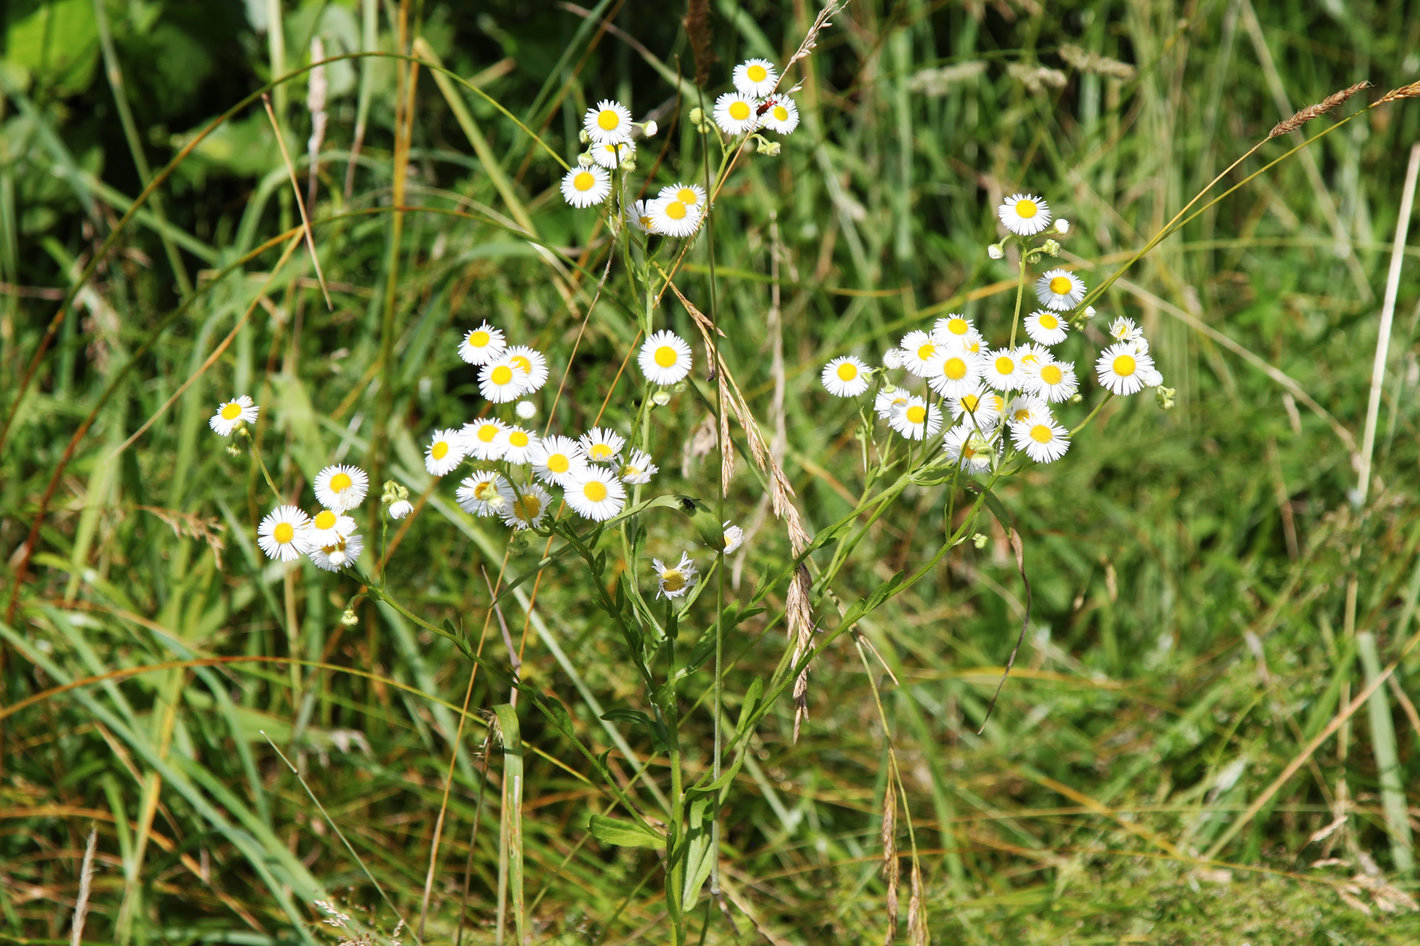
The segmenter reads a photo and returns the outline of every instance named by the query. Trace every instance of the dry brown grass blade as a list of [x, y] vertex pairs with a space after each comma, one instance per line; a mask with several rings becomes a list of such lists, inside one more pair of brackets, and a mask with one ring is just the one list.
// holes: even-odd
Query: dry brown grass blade
[[263, 93], [262, 100], [286, 167], [302, 222], [305, 238], [311, 257], [313, 266], [328, 310], [334, 311], [333, 305], [320, 263], [309, 218], [296, 173], [295, 168], [285, 144], [281, 129], [276, 117], [269, 95]]
[[1368, 81], [1363, 81], [1333, 93], [1318, 103], [1303, 108], [1287, 119], [1277, 124], [1268, 134], [1269, 140], [1294, 130], [1311, 120], [1335, 109], [1362, 90], [1370, 87], [1372, 83]]
[[888, 926], [884, 942], [885, 946], [890, 946], [896, 939], [898, 931], [900, 868], [897, 855], [896, 836], [897, 825], [896, 812], [897, 801], [895, 784], [889, 781], [884, 792], [880, 838], [882, 845], [882, 867], [887, 882], [886, 903]]
[[1381, 97], [1376, 104], [1382, 104], [1404, 98], [1420, 97], [1420, 81], [1416, 81], [1392, 90]]

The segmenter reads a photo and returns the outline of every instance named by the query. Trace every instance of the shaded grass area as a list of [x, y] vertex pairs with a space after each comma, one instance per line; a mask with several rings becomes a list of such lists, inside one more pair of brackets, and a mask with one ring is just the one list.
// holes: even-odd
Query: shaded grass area
[[[481, 411], [476, 385], [453, 351], [459, 330], [485, 317], [573, 366], [554, 419], [567, 428], [630, 424], [640, 392], [617, 371], [636, 334], [616, 287], [597, 297], [605, 235], [556, 195], [560, 166], [485, 99], [453, 85], [464, 119], [421, 71], [405, 145], [395, 129], [400, 61], [360, 59], [334, 97], [312, 219], [334, 311], [326, 311], [304, 248], [247, 254], [300, 221], [259, 104], [196, 147], [96, 266], [22, 398], [18, 386], [61, 297], [144, 184], [127, 151], [136, 143], [159, 168], [188, 137], [154, 135], [155, 100], [134, 98], [146, 136], [97, 131], [114, 98], [101, 76], [79, 89], [34, 77], [7, 89], [0, 209], [5, 442], [0, 540], [14, 576], [36, 520], [40, 531], [4, 635], [3, 916], [13, 936], [66, 937], [86, 834], [99, 831], [88, 940], [296, 942], [320, 937], [317, 898], [383, 930], [418, 918], [436, 817], [446, 807], [426, 940], [492, 942], [499, 919], [503, 752], [487, 717], [509, 688], [480, 673], [460, 731], [469, 662], [387, 606], [362, 601], [353, 628], [340, 623], [354, 580], [269, 566], [253, 542], [270, 497], [256, 469], [213, 444], [205, 422], [217, 400], [248, 391], [262, 404], [261, 450], [279, 484], [294, 492], [326, 462], [356, 462], [409, 484], [421, 511], [403, 524], [361, 523], [394, 549], [383, 578], [425, 620], [468, 628], [505, 665], [482, 574], [499, 574], [507, 535], [464, 516], [422, 470], [423, 439]], [[879, 942], [888, 932], [881, 838], [890, 744], [907, 788], [894, 816], [905, 871], [911, 821], [934, 942], [1404, 942], [1419, 936], [1408, 845], [1385, 815], [1388, 773], [1407, 813], [1420, 723], [1412, 703], [1417, 562], [1414, 279], [1402, 283], [1368, 502], [1351, 506], [1389, 245], [1418, 111], [1401, 102], [1367, 112], [1205, 212], [1141, 261], [1096, 305], [1143, 322], [1179, 403], [1167, 414], [1141, 399], [1110, 405], [1060, 463], [1032, 470], [999, 491], [1023, 537], [1031, 604], [1024, 649], [984, 732], [977, 730], [1025, 615], [1026, 591], [1000, 528], [859, 625], [871, 657], [841, 637], [813, 667], [809, 723], [796, 744], [788, 701], [763, 723], [721, 819], [722, 904], [696, 913], [708, 941]], [[1420, 25], [1397, 4], [1345, 18], [1219, 3], [966, 7], [911, 3], [855, 6], [836, 18], [803, 73], [803, 125], [776, 159], [754, 157], [733, 178], [677, 284], [708, 311], [712, 272], [723, 354], [783, 458], [812, 531], [852, 511], [862, 482], [853, 410], [818, 387], [822, 362], [849, 350], [873, 357], [933, 316], [964, 309], [998, 342], [1013, 305], [1013, 268], [986, 258], [1000, 195], [1035, 189], [1073, 222], [1065, 256], [1096, 286], [1211, 179], [1291, 111], [1368, 76], [1380, 91], [1414, 80]], [[563, 10], [524, 18], [495, 5], [481, 22], [444, 7], [412, 11], [407, 30], [567, 157], [585, 103], [618, 94], [664, 126], [641, 166], [675, 180], [699, 148], [666, 70], [692, 71], [675, 24], [600, 4], [644, 49]], [[525, 710], [522, 834], [528, 928], [535, 942], [665, 942], [657, 854], [593, 843], [585, 821], [611, 803], [553, 722]], [[643, 699], [577, 568], [560, 561], [504, 605], [527, 686], [559, 702], [614, 769], [653, 810], [667, 771], [648, 732], [600, 718]], [[946, 527], [941, 492], [920, 489], [883, 518], [831, 590], [847, 603], [934, 552]], [[374, 6], [290, 15], [279, 55], [266, 34], [235, 27], [249, 59], [237, 96], [306, 63], [309, 35], [349, 35], [352, 49], [395, 48], [399, 27]], [[786, 58], [808, 26], [810, 10], [717, 6], [712, 95], [744, 54]], [[730, 598], [742, 601], [790, 558], [755, 471], [743, 462], [725, 504], [750, 535]], [[707, 407], [686, 396], [655, 415], [669, 488], [712, 495], [717, 458], [691, 447]], [[727, 642], [729, 710], [784, 654], [781, 590]], [[298, 79], [274, 97], [298, 163], [310, 128]], [[110, 12], [119, 65], [143, 74], [138, 26]], [[1333, 422], [1204, 330], [1202, 324], [1291, 379]], [[1067, 61], [1064, 43], [1134, 66], [1131, 79]], [[688, 545], [683, 519], [649, 518], [653, 548]], [[535, 569], [541, 543], [514, 542], [509, 574]], [[177, 114], [194, 129], [236, 101], [229, 96]], [[1365, 707], [1350, 704], [1392, 660], [1401, 666]], [[1299, 142], [1282, 137], [1228, 180], [1232, 183]], [[362, 113], [369, 123], [346, 194], [346, 170]], [[656, 318], [687, 331], [686, 314], [667, 298]], [[709, 718], [700, 706], [704, 740], [691, 769], [709, 767]], [[295, 763], [329, 822], [272, 747]], [[393, 248], [393, 201], [409, 208]], [[777, 266], [780, 317], [767, 319]]]

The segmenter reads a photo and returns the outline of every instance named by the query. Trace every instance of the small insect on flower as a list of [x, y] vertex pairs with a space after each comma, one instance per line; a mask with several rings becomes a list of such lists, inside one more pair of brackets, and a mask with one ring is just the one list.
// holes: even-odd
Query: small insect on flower
[[635, 144], [630, 141], [616, 141], [598, 144], [594, 142], [589, 150], [593, 161], [599, 166], [608, 170], [615, 170], [625, 162], [633, 158], [636, 150]]
[[1006, 199], [998, 209], [998, 215], [1003, 225], [1014, 234], [1027, 236], [1034, 235], [1043, 231], [1051, 223], [1052, 215], [1046, 200], [1034, 195], [1014, 194]]
[[579, 516], [596, 521], [604, 521], [611, 518], [621, 511], [625, 503], [626, 492], [624, 486], [617, 478], [615, 473], [602, 467], [585, 466], [564, 485], [564, 500]]
[[456, 492], [457, 501], [462, 509], [472, 515], [483, 517], [487, 517], [501, 514], [505, 506], [505, 498], [502, 491], [508, 486], [507, 480], [495, 471], [477, 470], [462, 480]]
[[642, 344], [638, 358], [638, 363], [648, 381], [654, 384], [666, 386], [675, 384], [685, 379], [692, 369], [692, 353], [688, 343], [670, 330], [662, 330], [652, 334]]
[[1085, 285], [1077, 276], [1063, 269], [1054, 269], [1046, 272], [1037, 280], [1036, 293], [1041, 304], [1054, 311], [1068, 311], [1084, 299]]
[[1024, 328], [1029, 338], [1042, 345], [1051, 346], [1062, 342], [1068, 336], [1068, 323], [1049, 310], [1036, 310], [1027, 316], [1024, 322]]
[[457, 430], [450, 429], [438, 429], [434, 433], [426, 452], [425, 465], [430, 475], [442, 476], [452, 471], [465, 457], [462, 438]]
[[821, 382], [831, 395], [838, 397], [855, 397], [864, 393], [868, 389], [871, 370], [860, 358], [849, 355], [833, 359], [822, 369]]
[[1065, 428], [1052, 420], [1046, 420], [1032, 423], [1011, 423], [1012, 441], [1016, 448], [1024, 450], [1031, 459], [1040, 463], [1052, 462], [1065, 454], [1069, 448], [1069, 437]]
[[337, 512], [343, 512], [357, 507], [364, 499], [368, 491], [368, 475], [362, 470], [356, 467], [347, 465], [335, 465], [326, 467], [317, 473], [314, 482], [314, 490], [321, 505]]
[[735, 92], [727, 92], [717, 98], [713, 111], [714, 121], [719, 128], [728, 135], [741, 135], [754, 131], [760, 120], [757, 107], [758, 103], [754, 97]]
[[669, 599], [683, 596], [689, 592], [696, 582], [698, 575], [697, 570], [687, 553], [683, 552], [678, 562], [672, 566], [667, 566], [659, 559], [653, 559], [653, 564], [658, 580], [658, 597]]
[[506, 352], [503, 357], [482, 366], [479, 371], [480, 393], [487, 399], [495, 403], [502, 403], [515, 400], [525, 393], [523, 386], [527, 375]]
[[292, 505], [282, 505], [268, 513], [261, 521], [258, 528], [258, 543], [263, 552], [270, 558], [288, 562], [298, 558], [310, 549], [309, 537], [310, 519], [299, 507]]
[[701, 224], [703, 213], [698, 205], [689, 205], [677, 199], [658, 198], [648, 206], [650, 219], [649, 231], [655, 234], [679, 238], [684, 238], [694, 235]]
[[761, 58], [751, 58], [735, 67], [732, 77], [736, 90], [746, 97], [763, 97], [773, 92], [779, 78], [774, 63]]
[[1120, 342], [1105, 349], [1096, 362], [1097, 376], [1101, 385], [1116, 395], [1132, 395], [1147, 386], [1150, 379], [1157, 375], [1152, 357], [1146, 352], [1139, 352], [1134, 342]]
[[220, 436], [228, 437], [244, 424], [255, 423], [260, 409], [248, 395], [241, 395], [220, 405], [216, 412], [209, 420], [209, 427]]
[[588, 464], [576, 441], [564, 436], [554, 435], [545, 438], [529, 450], [529, 461], [537, 478], [545, 483], [564, 486]]
[[622, 464], [619, 470], [619, 475], [623, 483], [630, 485], [643, 485], [649, 482], [652, 476], [658, 472], [659, 468], [652, 460], [649, 454], [639, 449], [633, 449]]
[[612, 463], [625, 445], [625, 438], [611, 430], [597, 427], [591, 430], [579, 438], [579, 445], [585, 455], [590, 461]]
[[595, 107], [588, 109], [584, 116], [583, 126], [589, 138], [597, 144], [605, 144], [613, 142], [630, 142], [632, 138], [632, 129], [633, 125], [629, 109], [619, 101], [611, 100], [600, 100]]
[[497, 358], [507, 346], [503, 332], [485, 321], [476, 328], [465, 334], [458, 350], [460, 357], [467, 363], [475, 365], [485, 364]]
[[574, 166], [564, 176], [561, 183], [561, 192], [565, 201], [573, 207], [584, 208], [603, 203], [611, 191], [610, 178], [606, 170], [599, 166], [593, 165], [589, 167]]
[[544, 487], [536, 483], [526, 483], [514, 491], [510, 485], [504, 494], [505, 502], [501, 516], [504, 523], [514, 529], [537, 528], [541, 523], [552, 500], [551, 495]]
[[795, 130], [799, 122], [799, 112], [792, 99], [781, 95], [768, 100], [760, 105], [760, 126], [781, 135], [788, 135]]

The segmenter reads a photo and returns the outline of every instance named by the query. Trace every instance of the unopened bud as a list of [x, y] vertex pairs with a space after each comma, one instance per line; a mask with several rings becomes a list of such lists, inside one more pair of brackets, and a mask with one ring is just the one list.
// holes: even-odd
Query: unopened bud
[[1001, 260], [1004, 256], [1004, 249], [1000, 243], [992, 243], [987, 249], [988, 257], [994, 260]]
[[1168, 411], [1173, 409], [1175, 401], [1176, 390], [1168, 387], [1160, 386], [1155, 388], [1155, 397], [1157, 405], [1161, 410]]
[[656, 122], [652, 120], [644, 123], [642, 127], [643, 135], [648, 138], [653, 137], [657, 134], [658, 126]]
[[1063, 218], [1055, 220], [1055, 231], [1061, 235], [1068, 234], [1070, 227], [1069, 221]]
[[985, 534], [977, 532], [972, 537], [972, 542], [975, 548], [978, 550], [984, 549], [988, 543], [988, 538]]

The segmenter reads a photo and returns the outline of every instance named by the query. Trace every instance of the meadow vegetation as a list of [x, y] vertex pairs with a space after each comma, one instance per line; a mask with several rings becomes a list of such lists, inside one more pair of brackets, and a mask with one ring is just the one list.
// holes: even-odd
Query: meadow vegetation
[[[1402, 4], [1283, 6], [1237, 2], [852, 2], [825, 19], [805, 2], [478, 4], [353, 0], [189, 4], [167, 0], [17, 0], [0, 20], [0, 769], [0, 939], [26, 943], [1388, 943], [1420, 942], [1411, 794], [1420, 774], [1417, 345], [1420, 252], [1405, 235], [1420, 155], [1420, 20]], [[980, 474], [893, 431], [864, 403], [826, 391], [823, 366], [848, 355], [875, 369], [907, 334], [957, 312], [1002, 346], [1053, 266], [1089, 287], [1069, 316], [1082, 404], [1059, 404], [1069, 451], [1039, 464], [1011, 446]], [[439, 434], [491, 416], [541, 432], [619, 434], [659, 469], [522, 529], [504, 524], [531, 480], [476, 481], [477, 461], [436, 472]], [[348, 510], [364, 550], [284, 562], [274, 509], [290, 502], [313, 514], [335, 464], [360, 470], [370, 494]], [[715, 127], [715, 102], [750, 58], [781, 68], [800, 118], [792, 133], [753, 139]], [[574, 181], [586, 114], [605, 99], [626, 104], [637, 155], [599, 202]], [[1161, 388], [1106, 398], [1094, 362], [1121, 316], [1146, 336]], [[640, 233], [617, 201], [694, 183], [714, 208], [686, 238]], [[547, 358], [547, 385], [512, 396], [466, 346], [483, 325]], [[1069, 228], [1009, 239], [997, 209], [1013, 194], [1044, 198]], [[642, 344], [662, 330], [688, 341], [688, 374], [656, 377]], [[242, 395], [260, 412], [223, 425], [213, 411]], [[1056, 241], [1022, 271], [1021, 252]]]

